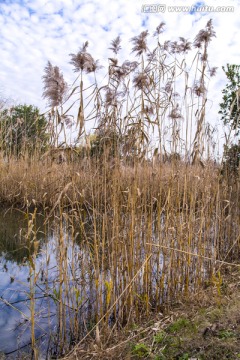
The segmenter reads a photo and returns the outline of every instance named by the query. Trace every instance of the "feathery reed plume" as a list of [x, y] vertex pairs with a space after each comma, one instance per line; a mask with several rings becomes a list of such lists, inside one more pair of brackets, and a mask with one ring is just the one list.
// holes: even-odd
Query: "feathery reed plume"
[[193, 91], [195, 94], [196, 95], [199, 97], [203, 95], [206, 91], [206, 88], [202, 82], [196, 81], [193, 86]]
[[68, 54], [71, 58], [70, 65], [71, 63], [74, 67], [74, 72], [84, 71], [88, 73], [94, 72], [102, 67], [99, 64], [99, 60], [94, 60], [91, 54], [87, 52], [88, 42], [87, 40], [82, 46], [78, 52], [77, 54]]
[[125, 60], [121, 66], [117, 66], [117, 62], [112, 60], [117, 60], [115, 59], [110, 59], [112, 58], [108, 59], [112, 62], [112, 65], [109, 72], [118, 83], [137, 68], [139, 64], [138, 62], [134, 61]]
[[177, 120], [175, 119], [183, 119], [183, 117], [179, 108], [179, 104], [175, 104], [177, 105], [173, 108], [168, 116], [169, 118]]
[[118, 94], [117, 94], [116, 90], [112, 89], [108, 87], [106, 87], [105, 102], [106, 105], [108, 106], [112, 105], [110, 106], [117, 106], [117, 98]]
[[173, 41], [173, 43], [172, 41], [170, 45], [171, 47], [171, 53], [174, 54], [181, 53], [181, 47], [178, 43], [177, 41]]
[[118, 53], [121, 49], [120, 42], [121, 44], [121, 40], [120, 36], [117, 36], [117, 39], [116, 37], [113, 41], [112, 39], [111, 45], [112, 46], [108, 48], [113, 51], [115, 54], [119, 54]]
[[157, 27], [155, 33], [154, 31], [154, 36], [158, 36], [159, 35], [163, 32], [164, 32], [164, 26], [166, 25], [165, 22], [161, 22]]
[[207, 43], [207, 44], [211, 41], [213, 37], [216, 37], [216, 34], [214, 30], [213, 31], [212, 19], [210, 19], [207, 23], [206, 28], [199, 31], [199, 32], [195, 38], [193, 45], [193, 46], [197, 48], [201, 48], [203, 44], [203, 43]]
[[99, 69], [103, 67], [99, 65], [99, 60], [94, 60], [91, 54], [87, 52], [88, 42], [87, 40], [82, 46], [78, 52], [77, 54], [68, 54], [71, 58], [70, 65], [71, 63], [74, 67], [74, 72], [79, 72], [81, 73], [79, 90], [80, 88], [80, 104], [78, 112], [76, 126], [79, 128], [77, 140], [78, 141], [85, 130], [84, 131], [85, 117], [84, 113], [83, 90], [83, 82], [82, 78], [83, 72], [87, 73], [95, 72]]
[[149, 62], [149, 63], [153, 62], [157, 60], [157, 49], [156, 47], [153, 51], [149, 51], [147, 54], [147, 59]]
[[44, 68], [45, 73], [42, 78], [43, 78], [44, 85], [43, 98], [47, 98], [49, 101], [49, 106], [54, 107], [56, 107], [60, 105], [63, 101], [68, 89], [68, 85], [67, 84], [64, 80], [63, 75], [60, 71], [58, 66], [52, 66], [51, 62], [49, 60], [45, 69]]
[[99, 64], [99, 60], [93, 60], [90, 65], [92, 66], [86, 67], [86, 73], [89, 73], [94, 72], [103, 68], [103, 66]]
[[140, 64], [136, 61], [132, 61], [132, 62], [128, 60], [125, 60], [122, 65], [122, 69], [127, 76], [130, 72], [134, 71], [138, 66]]
[[186, 53], [191, 50], [191, 42], [190, 42], [186, 39], [182, 37], [179, 37], [180, 42], [179, 46], [181, 54], [182, 53]]
[[212, 38], [216, 36], [212, 24], [212, 20], [208, 20], [205, 30], [200, 30], [195, 38], [193, 46], [199, 49], [203, 47], [203, 53], [200, 58], [202, 64], [201, 75], [199, 81], [194, 84], [193, 88], [193, 92], [198, 96], [202, 96], [202, 107], [200, 112], [198, 112], [197, 121], [197, 129], [195, 135], [194, 142], [193, 140], [194, 148], [192, 153], [193, 155], [193, 162], [197, 162], [195, 160], [199, 160], [199, 156], [203, 154], [204, 148], [204, 144], [202, 140], [203, 136], [203, 131], [205, 120], [205, 111], [207, 90], [205, 84], [205, 75], [207, 64], [208, 55], [207, 52], [207, 48]]
[[166, 40], [163, 45], [163, 48], [166, 52], [167, 50], [168, 52], [171, 45], [171, 41], [170, 40]]
[[216, 75], [218, 67], [214, 67], [210, 68], [208, 72], [209, 72], [210, 77], [212, 77]]
[[119, 83], [126, 75], [126, 73], [124, 69], [123, 70], [122, 66], [113, 66], [109, 72], [109, 74], [113, 76], [113, 79]]
[[147, 51], [147, 42], [148, 30], [147, 30], [145, 31], [144, 31], [139, 35], [131, 38], [131, 41], [133, 44], [132, 52], [136, 52], [136, 56], [140, 56], [141, 55], [145, 52]]
[[164, 92], [165, 91], [168, 93], [172, 93], [173, 89], [172, 87], [173, 83], [172, 79], [171, 81], [169, 81], [165, 84], [164, 88]]
[[148, 89], [148, 88], [150, 85], [150, 79], [147, 73], [146, 72], [143, 72], [136, 74], [133, 80], [134, 87], [138, 88], [140, 90]]
[[118, 62], [118, 59], [114, 58], [109, 58], [109, 59], [111, 62], [111, 64], [109, 65], [113, 66], [117, 66]]

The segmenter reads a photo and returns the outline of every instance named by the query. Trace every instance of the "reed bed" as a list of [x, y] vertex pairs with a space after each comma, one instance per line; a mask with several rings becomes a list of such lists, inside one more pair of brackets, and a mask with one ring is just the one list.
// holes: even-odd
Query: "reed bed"
[[[34, 287], [42, 284], [41, 275], [45, 284], [49, 281], [47, 296], [55, 299], [58, 309], [58, 337], [54, 337], [59, 346], [57, 352], [58, 356], [65, 354], [74, 344], [81, 343], [88, 333], [95, 336], [98, 343], [100, 334], [108, 328], [113, 331], [138, 321], [145, 316], [169, 306], [176, 301], [196, 292], [207, 284], [213, 284], [221, 289], [221, 271], [225, 263], [237, 264], [240, 253], [239, 181], [231, 184], [221, 176], [218, 166], [209, 161], [203, 169], [200, 165], [188, 166], [182, 161], [154, 166], [148, 163], [125, 166], [116, 161], [114, 167], [89, 159], [84, 168], [79, 164], [54, 164], [45, 168], [43, 164], [35, 162], [29, 165], [27, 171], [20, 163], [10, 162], [7, 174], [1, 173], [1, 199], [9, 204], [11, 200], [29, 214], [28, 242], [33, 248], [29, 259], [31, 283], [32, 315], [32, 324], [34, 328]], [[34, 266], [37, 254], [41, 254], [34, 228], [34, 214], [33, 210], [44, 213], [45, 226], [49, 226], [53, 218], [57, 231], [54, 246], [46, 252], [46, 263], [38, 273]], [[46, 265], [48, 257], [55, 251], [58, 260], [53, 282]], [[33, 348], [36, 354], [36, 344], [33, 340]]]

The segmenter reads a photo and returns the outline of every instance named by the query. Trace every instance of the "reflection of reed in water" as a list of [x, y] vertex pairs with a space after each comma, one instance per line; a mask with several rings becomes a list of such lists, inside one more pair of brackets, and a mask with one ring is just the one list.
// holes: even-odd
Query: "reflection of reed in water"
[[[4, 209], [0, 209], [0, 253], [4, 254], [4, 258], [7, 260], [14, 261], [20, 264], [23, 260], [28, 258], [29, 254], [29, 249], [26, 243], [26, 239], [27, 219], [24, 212], [18, 210]], [[37, 226], [41, 228], [42, 222], [43, 224], [42, 216], [39, 215], [37, 218]], [[37, 235], [38, 240], [42, 240], [44, 234], [39, 231]], [[30, 247], [30, 251], [34, 251], [32, 247]]]

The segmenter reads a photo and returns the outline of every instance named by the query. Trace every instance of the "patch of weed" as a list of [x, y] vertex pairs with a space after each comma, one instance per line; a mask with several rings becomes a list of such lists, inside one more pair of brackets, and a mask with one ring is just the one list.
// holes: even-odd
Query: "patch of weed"
[[188, 360], [189, 358], [189, 354], [187, 353], [185, 353], [179, 357], [178, 356], [178, 360]]
[[225, 339], [235, 337], [236, 335], [235, 333], [229, 330], [221, 330], [220, 332], [219, 330], [218, 337], [221, 339]]
[[221, 317], [219, 316], [222, 316], [222, 309], [218, 308], [216, 308], [212, 310], [208, 315], [208, 317], [212, 322], [217, 320]]
[[143, 358], [149, 355], [150, 354], [150, 350], [147, 345], [146, 345], [143, 343], [137, 343], [139, 344], [135, 344], [132, 348], [132, 354], [141, 358]]
[[166, 338], [167, 335], [165, 331], [162, 331], [158, 333], [154, 336], [154, 341], [156, 344], [160, 344], [163, 343], [163, 342]]
[[179, 318], [179, 319], [170, 325], [167, 330], [168, 330], [169, 333], [174, 333], [178, 332], [183, 329], [190, 328], [194, 327], [193, 326], [193, 325], [188, 319], [184, 318]]

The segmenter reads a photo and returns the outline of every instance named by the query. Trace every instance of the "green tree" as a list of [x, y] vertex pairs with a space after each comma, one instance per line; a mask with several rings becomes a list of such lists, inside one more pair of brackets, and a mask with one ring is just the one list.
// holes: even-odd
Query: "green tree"
[[226, 68], [223, 66], [222, 68], [226, 75], [229, 81], [226, 86], [222, 91], [223, 95], [223, 100], [220, 104], [220, 109], [219, 114], [221, 114], [221, 120], [223, 120], [225, 125], [228, 124], [232, 127], [232, 129], [236, 131], [236, 136], [238, 136], [240, 132], [240, 65], [233, 65], [227, 64]]
[[97, 157], [99, 158], [106, 154], [109, 159], [119, 156], [121, 156], [121, 149], [120, 151], [121, 143], [121, 137], [119, 133], [113, 128], [109, 128], [105, 130], [103, 129], [98, 129], [92, 137], [90, 141], [91, 143], [91, 148], [90, 155], [93, 157]]
[[240, 176], [240, 171], [239, 173], [240, 167], [240, 141], [239, 139], [238, 144], [233, 144], [229, 146], [225, 145], [224, 150], [223, 163], [222, 174], [224, 174], [227, 176], [233, 175], [234, 178]]
[[116, 158], [120, 159], [124, 159], [126, 163], [131, 164], [135, 161], [142, 160], [145, 155], [145, 150], [141, 151], [137, 145], [138, 133], [134, 128], [128, 130], [127, 134], [121, 134], [119, 130], [114, 128], [114, 126], [108, 126], [106, 129], [102, 128], [98, 128], [94, 135], [92, 137], [90, 141], [91, 145], [91, 149], [90, 153], [91, 157], [95, 157], [100, 158], [104, 156], [109, 160]]
[[229, 65], [228, 63], [226, 69], [223, 65], [223, 70], [227, 76], [228, 82], [226, 86], [222, 91], [223, 95], [223, 100], [220, 105], [220, 109], [219, 114], [221, 114], [221, 120], [223, 120], [225, 125], [229, 124], [235, 132], [234, 140], [239, 142], [228, 144], [228, 140], [224, 147], [223, 164], [223, 173], [229, 176], [230, 174], [236, 176], [239, 174], [240, 156], [240, 141], [238, 137], [240, 133], [240, 65]]
[[47, 132], [47, 126], [48, 124], [46, 119], [40, 112], [38, 108], [31, 105], [18, 105], [2, 111], [0, 117], [0, 129], [1, 141], [0, 146], [2, 151], [8, 156], [13, 155], [18, 157], [27, 153], [31, 156], [35, 150], [40, 153], [45, 150], [49, 140], [49, 136]]

